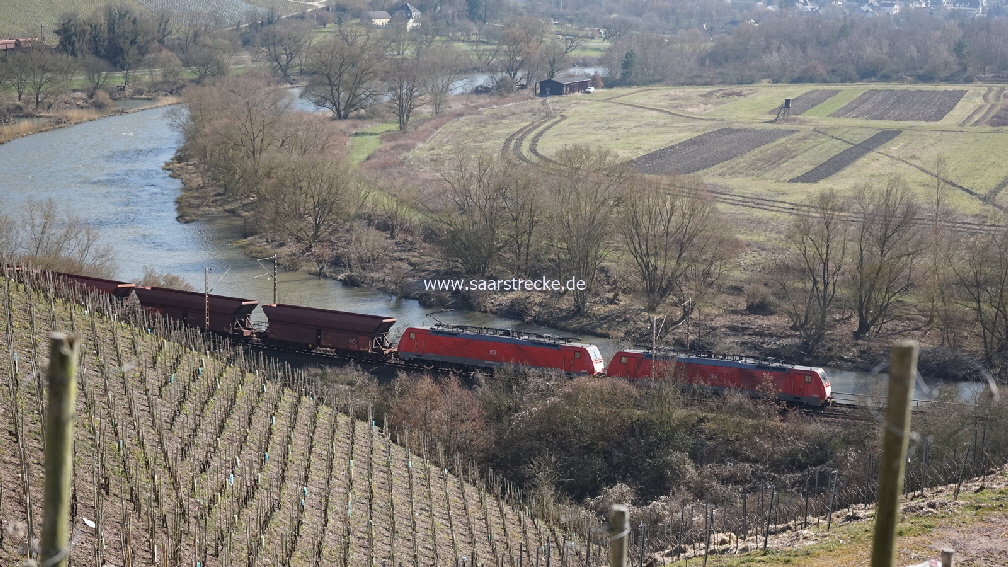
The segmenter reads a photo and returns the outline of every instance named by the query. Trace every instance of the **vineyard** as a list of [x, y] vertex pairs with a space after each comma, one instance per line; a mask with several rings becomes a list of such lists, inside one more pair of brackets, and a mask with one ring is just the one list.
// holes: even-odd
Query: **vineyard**
[[0, 535], [0, 564], [14, 564], [32, 550], [41, 526], [43, 412], [46, 334], [54, 329], [77, 332], [82, 337], [72, 504], [72, 563], [82, 565], [362, 565], [476, 565], [589, 564], [589, 556], [605, 557], [605, 550], [587, 547], [599, 527], [587, 512], [523, 497], [514, 487], [491, 474], [481, 478], [472, 464], [407, 431], [392, 432], [371, 418], [371, 410], [308, 381], [307, 377], [219, 341], [148, 318], [134, 306], [109, 303], [107, 298], [60, 289], [52, 280], [21, 273], [0, 280], [5, 347], [0, 355], [0, 426], [9, 440], [0, 445], [0, 515], [7, 530]]
[[213, 24], [223, 26], [234, 25], [265, 14], [269, 11], [284, 15], [312, 8], [309, 4], [287, 0], [124, 0], [120, 1], [104, 0], [5, 0], [0, 15], [0, 37], [39, 37], [40, 32], [47, 38], [63, 13], [73, 12], [86, 16], [109, 5], [124, 5], [134, 8], [143, 7], [153, 11], [163, 11], [171, 13], [181, 24]]

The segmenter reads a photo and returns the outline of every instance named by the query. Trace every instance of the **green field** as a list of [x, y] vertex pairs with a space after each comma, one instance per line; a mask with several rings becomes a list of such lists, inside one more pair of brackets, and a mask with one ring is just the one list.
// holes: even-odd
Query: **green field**
[[[703, 87], [660, 87], [604, 89], [593, 94], [536, 99], [483, 111], [447, 124], [410, 157], [419, 165], [442, 156], [479, 151], [500, 153], [510, 136], [512, 151], [532, 162], [573, 143], [608, 148], [626, 161], [719, 128], [787, 129], [798, 131], [747, 153], [697, 172], [708, 182], [735, 195], [793, 203], [803, 200], [809, 192], [827, 186], [845, 190], [865, 181], [880, 183], [895, 174], [903, 177], [925, 198], [934, 188], [933, 168], [937, 155], [947, 158], [946, 179], [956, 185], [951, 199], [960, 211], [971, 214], [989, 212], [995, 207], [1008, 209], [1008, 191], [1000, 191], [1008, 178], [1008, 129], [975, 124], [986, 106], [983, 97], [988, 85], [946, 85], [930, 87], [936, 89], [966, 89], [966, 94], [944, 118], [935, 122], [841, 118], [829, 116], [869, 89], [893, 90], [898, 97], [900, 90], [920, 90], [929, 88], [921, 85], [827, 85], [841, 92], [805, 113], [775, 124], [772, 112], [782, 101], [825, 86], [804, 84]], [[790, 179], [807, 172], [837, 154], [885, 129], [899, 129], [902, 133], [817, 183], [788, 183]], [[551, 114], [554, 118], [520, 135], [513, 134]]]

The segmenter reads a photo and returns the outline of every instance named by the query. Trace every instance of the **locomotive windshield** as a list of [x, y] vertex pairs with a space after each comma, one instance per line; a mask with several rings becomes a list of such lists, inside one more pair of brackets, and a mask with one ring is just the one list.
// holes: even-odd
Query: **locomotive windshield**
[[597, 346], [593, 345], [589, 345], [586, 349], [590, 355], [593, 362], [599, 362], [603, 361], [602, 357], [599, 350], [598, 350]]
[[816, 371], [820, 378], [822, 379], [824, 386], [830, 386], [830, 382], [824, 370], [820, 369], [816, 369]]

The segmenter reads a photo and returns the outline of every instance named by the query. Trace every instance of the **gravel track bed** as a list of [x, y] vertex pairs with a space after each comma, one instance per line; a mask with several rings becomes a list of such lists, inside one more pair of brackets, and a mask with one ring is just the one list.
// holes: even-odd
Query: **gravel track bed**
[[[798, 96], [792, 99], [791, 104], [791, 108], [789, 114], [793, 116], [800, 115], [817, 106], [841, 92], [840, 89], [814, 89]], [[768, 114], [776, 115], [780, 107], [778, 106], [768, 111]]]
[[963, 90], [920, 90], [872, 89], [867, 91], [854, 100], [830, 115], [834, 117], [856, 118], [880, 120], [937, 122], [946, 116], [960, 101], [967, 91]]
[[903, 130], [882, 130], [866, 140], [850, 147], [833, 156], [821, 164], [803, 174], [789, 180], [790, 183], [814, 183], [825, 179], [842, 170], [871, 151], [901, 134]]
[[682, 174], [689, 174], [706, 169], [754, 150], [795, 132], [791, 129], [754, 129], [720, 128], [641, 156], [631, 162], [639, 172], [649, 174], [665, 174], [675, 172]]

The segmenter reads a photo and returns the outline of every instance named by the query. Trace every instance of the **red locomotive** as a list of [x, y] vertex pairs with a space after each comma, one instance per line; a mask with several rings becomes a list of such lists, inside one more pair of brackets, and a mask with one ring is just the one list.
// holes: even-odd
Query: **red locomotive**
[[457, 326], [441, 326], [433, 328], [407, 328], [401, 336], [398, 347], [399, 357], [404, 360], [472, 367], [493, 368], [508, 364], [515, 364], [539, 368], [557, 369], [568, 374], [601, 374], [604, 369], [604, 362], [596, 345], [572, 342], [566, 338], [526, 333], [511, 330]]
[[660, 377], [676, 379], [685, 383], [719, 392], [725, 389], [736, 389], [756, 395], [761, 386], [769, 382], [777, 393], [777, 398], [785, 402], [817, 407], [827, 405], [832, 401], [831, 384], [822, 368], [761, 362], [741, 357], [710, 357], [687, 354], [660, 353], [638, 350], [627, 350], [616, 353], [610, 363], [607, 372], [609, 376], [622, 377], [631, 380]]

